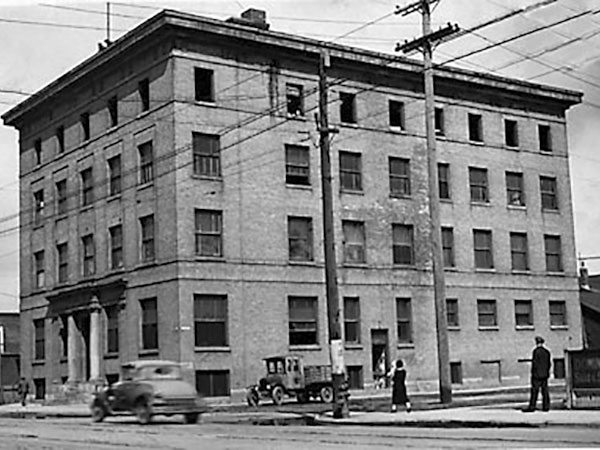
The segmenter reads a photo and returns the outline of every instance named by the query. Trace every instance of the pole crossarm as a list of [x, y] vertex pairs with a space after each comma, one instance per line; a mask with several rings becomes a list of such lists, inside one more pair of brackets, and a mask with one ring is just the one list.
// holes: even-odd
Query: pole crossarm
[[[423, 1], [418, 1], [403, 7], [398, 6], [400, 5], [396, 5], [396, 9], [393, 14], [405, 16], [422, 9]], [[440, 1], [441, 0], [427, 0], [430, 6]]]
[[406, 54], [425, 48], [425, 45], [433, 46], [440, 43], [448, 41], [453, 38], [461, 30], [457, 24], [452, 24], [448, 23], [446, 26], [436, 31], [420, 37], [411, 41], [407, 41], [403, 44], [397, 43], [395, 51], [401, 51]]

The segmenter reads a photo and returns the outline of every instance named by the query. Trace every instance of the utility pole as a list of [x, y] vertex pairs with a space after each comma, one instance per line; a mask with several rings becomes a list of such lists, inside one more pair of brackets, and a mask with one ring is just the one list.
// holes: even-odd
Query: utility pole
[[111, 30], [110, 15], [110, 2], [106, 2], [106, 39], [105, 41], [107, 46], [110, 45], [111, 41], [110, 28]]
[[340, 311], [337, 280], [337, 267], [335, 251], [333, 203], [330, 146], [330, 133], [338, 131], [329, 128], [328, 119], [328, 91], [326, 70], [329, 65], [329, 54], [323, 49], [319, 61], [319, 121], [317, 126], [320, 137], [320, 142], [323, 218], [325, 269], [328, 328], [334, 397], [333, 404], [333, 418], [349, 417], [347, 385], [345, 379], [345, 370], [340, 319]]
[[428, 193], [431, 251], [435, 310], [440, 398], [441, 403], [446, 404], [451, 403], [452, 399], [446, 307], [444, 264], [443, 260], [439, 200], [439, 192], [437, 170], [435, 124], [435, 108], [434, 85], [432, 61], [432, 49], [434, 45], [446, 39], [458, 31], [458, 27], [450, 25], [436, 32], [431, 33], [431, 15], [430, 6], [440, 0], [421, 0], [406, 7], [397, 10], [396, 14], [406, 15], [415, 11], [420, 10], [422, 14], [422, 36], [410, 42], [397, 46], [396, 51], [401, 50], [406, 53], [419, 49], [423, 51], [424, 59], [425, 122], [426, 128], [426, 145], [428, 172]]

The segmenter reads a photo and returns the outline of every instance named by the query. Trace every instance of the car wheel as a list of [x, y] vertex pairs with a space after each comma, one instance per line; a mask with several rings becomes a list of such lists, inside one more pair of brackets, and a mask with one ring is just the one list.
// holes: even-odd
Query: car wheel
[[198, 413], [186, 413], [188, 414], [184, 414], [184, 419], [186, 424], [193, 424], [197, 423], [199, 415]]
[[144, 425], [150, 423], [151, 419], [151, 411], [150, 407], [145, 400], [141, 400], [136, 403], [134, 408], [134, 412], [140, 424]]
[[91, 407], [91, 413], [92, 421], [96, 423], [102, 422], [106, 416], [106, 412], [104, 408], [99, 404], [98, 403], [94, 403]]
[[248, 406], [257, 407], [259, 403], [259, 397], [258, 392], [254, 389], [249, 389], [247, 392], [246, 398]]
[[307, 392], [305, 391], [299, 391], [297, 394], [297, 401], [300, 403], [307, 403], [309, 400], [309, 396]]
[[325, 386], [320, 389], [320, 398], [323, 403], [331, 403], [333, 400], [333, 388], [330, 386]]
[[282, 404], [283, 401], [284, 393], [283, 387], [278, 385], [273, 388], [271, 394], [272, 399], [274, 403], [274, 404], [278, 406]]

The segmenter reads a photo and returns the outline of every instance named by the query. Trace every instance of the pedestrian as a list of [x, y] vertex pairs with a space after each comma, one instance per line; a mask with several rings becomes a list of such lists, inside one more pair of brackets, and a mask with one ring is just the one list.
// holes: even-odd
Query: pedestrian
[[551, 356], [550, 352], [544, 345], [544, 339], [536, 335], [535, 340], [536, 346], [532, 354], [531, 377], [531, 387], [529, 404], [527, 408], [523, 409], [523, 412], [532, 412], [536, 410], [536, 406], [538, 393], [541, 389], [542, 401], [542, 411], [549, 411], [550, 407], [550, 400], [548, 388], [548, 381], [551, 363]]
[[20, 400], [22, 406], [24, 407], [26, 406], [27, 396], [29, 393], [29, 384], [26, 379], [25, 377], [21, 377], [20, 381], [18, 383], [17, 390]]
[[408, 397], [406, 387], [406, 371], [402, 360], [399, 359], [392, 363], [392, 367], [388, 375], [392, 383], [392, 402], [391, 411], [396, 412], [399, 405], [403, 406], [408, 414], [411, 410], [411, 404]]

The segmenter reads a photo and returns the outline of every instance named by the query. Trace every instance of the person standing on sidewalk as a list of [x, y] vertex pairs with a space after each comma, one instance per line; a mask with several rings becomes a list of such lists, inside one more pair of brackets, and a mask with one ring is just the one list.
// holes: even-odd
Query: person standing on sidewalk
[[392, 367], [388, 375], [392, 382], [392, 401], [391, 412], [396, 412], [398, 405], [402, 405], [408, 413], [411, 411], [411, 405], [407, 395], [406, 384], [406, 371], [402, 360], [398, 359], [397, 361], [393, 362]]
[[550, 407], [550, 400], [548, 388], [548, 381], [551, 363], [551, 355], [549, 350], [543, 345], [545, 341], [542, 337], [536, 335], [535, 339], [536, 345], [532, 355], [531, 378], [531, 387], [529, 404], [527, 408], [523, 409], [523, 412], [532, 412], [536, 410], [537, 397], [540, 390], [542, 395], [542, 411], [549, 411]]
[[26, 379], [25, 377], [21, 377], [20, 381], [18, 382], [17, 389], [21, 404], [24, 408], [26, 406], [27, 396], [29, 393], [29, 384]]

